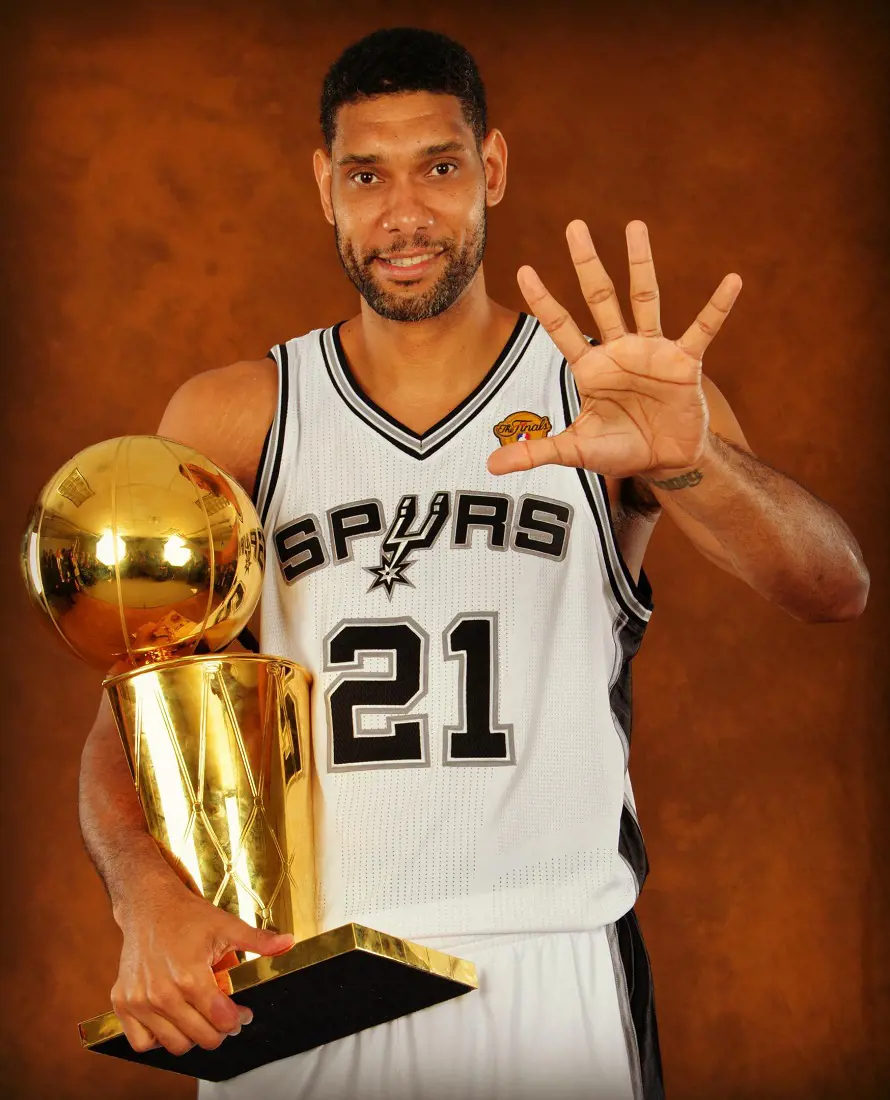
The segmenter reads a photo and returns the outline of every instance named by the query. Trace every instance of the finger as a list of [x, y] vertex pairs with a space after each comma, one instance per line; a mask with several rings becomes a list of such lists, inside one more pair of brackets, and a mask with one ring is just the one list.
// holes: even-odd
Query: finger
[[577, 467], [585, 466], [575, 434], [567, 431], [555, 436], [517, 442], [502, 447], [490, 454], [487, 465], [490, 473], [499, 475], [512, 472], [529, 470], [542, 465], [555, 464]]
[[222, 930], [226, 948], [253, 952], [267, 956], [281, 954], [294, 946], [295, 938], [291, 933], [279, 933], [269, 929], [257, 928], [235, 917], [226, 922]]
[[[220, 1046], [227, 1035], [236, 1035], [240, 1032], [243, 1021], [237, 1007], [231, 1000], [228, 1006], [235, 1010], [233, 1022], [226, 1012], [226, 1025], [218, 1026], [203, 1012], [190, 1003], [182, 1002], [169, 1014], [166, 1010], [162, 1018], [174, 1028], [193, 1045], [198, 1045], [205, 1049], [215, 1049]], [[153, 1020], [148, 1023], [156, 1032], [159, 1038], [164, 1041], [161, 1032], [157, 1031], [158, 1024]]]
[[138, 1020], [126, 1012], [117, 1009], [116, 1014], [123, 1028], [126, 1037], [134, 1051], [141, 1053], [160, 1046], [156, 1036]]
[[660, 300], [648, 230], [644, 222], [637, 220], [627, 226], [626, 233], [630, 271], [630, 295], [637, 332], [644, 337], [662, 337], [660, 318]]
[[692, 324], [677, 342], [678, 346], [696, 359], [701, 359], [706, 349], [722, 326], [742, 288], [742, 280], [737, 274], [731, 273], [725, 277], [711, 299]]
[[115, 1008], [116, 1014], [121, 1022], [128, 1040], [135, 1051], [142, 1052], [159, 1047], [163, 1047], [173, 1054], [181, 1055], [191, 1048], [194, 1044], [173, 1022], [157, 1012], [149, 1001], [142, 1000], [127, 1009]]
[[[166, 1041], [165, 1035], [170, 1034], [174, 1042], [179, 1046], [179, 1036], [206, 1049], [216, 1049], [227, 1034], [238, 1034], [243, 1023], [239, 1007], [219, 991], [212, 972], [208, 971], [200, 973], [185, 973], [176, 977], [174, 984], [165, 984], [149, 993], [139, 1018], [171, 1052], [177, 1053]], [[177, 1034], [169, 1031], [169, 1027], [173, 1028]]]
[[566, 234], [571, 256], [575, 266], [582, 292], [600, 332], [604, 344], [628, 333], [614, 286], [597, 254], [587, 225], [582, 220], [575, 220], [567, 226]]
[[171, 1053], [180, 1056], [186, 1053], [196, 1045], [195, 1041], [182, 1032], [178, 1026], [167, 1018], [156, 1013], [152, 1013], [143, 1017], [143, 1022], [156, 1036], [160, 1045]]
[[253, 1018], [253, 1014], [250, 1009], [237, 1004], [218, 987], [218, 975], [212, 975], [208, 980], [197, 985], [187, 996], [189, 1004], [212, 1026], [222, 1032], [231, 1032], [237, 1030], [243, 1024], [250, 1023]]
[[564, 307], [560, 305], [546, 289], [534, 270], [527, 265], [519, 269], [517, 276], [520, 288], [531, 310], [539, 320], [571, 367], [575, 365], [581, 357], [590, 352], [591, 346]]

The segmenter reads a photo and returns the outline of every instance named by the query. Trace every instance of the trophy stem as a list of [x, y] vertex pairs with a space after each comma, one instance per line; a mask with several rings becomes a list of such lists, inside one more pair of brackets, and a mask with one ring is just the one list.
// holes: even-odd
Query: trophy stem
[[292, 933], [300, 941], [317, 932], [311, 781], [311, 746], [309, 716], [309, 674], [301, 666], [280, 658], [242, 653], [193, 656], [156, 663], [107, 679], [104, 683], [150, 833], [181, 878], [202, 897], [254, 926]]

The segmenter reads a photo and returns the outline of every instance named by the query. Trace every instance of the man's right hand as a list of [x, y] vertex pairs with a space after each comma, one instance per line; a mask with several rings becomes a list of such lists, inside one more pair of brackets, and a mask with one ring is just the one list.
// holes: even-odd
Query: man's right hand
[[132, 906], [116, 914], [124, 938], [119, 974], [111, 993], [112, 1005], [134, 1050], [142, 1052], [160, 1046], [180, 1056], [197, 1044], [205, 1049], [216, 1049], [227, 1035], [237, 1034], [253, 1017], [249, 1009], [238, 1005], [220, 989], [213, 968], [236, 948], [264, 955], [278, 955], [293, 946], [294, 936], [257, 929], [196, 895], [174, 878], [153, 888], [148, 895], [142, 891]]

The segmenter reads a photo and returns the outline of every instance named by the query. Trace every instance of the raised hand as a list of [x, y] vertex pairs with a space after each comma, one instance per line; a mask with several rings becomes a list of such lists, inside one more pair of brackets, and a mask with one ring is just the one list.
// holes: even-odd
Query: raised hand
[[586, 223], [575, 220], [567, 227], [566, 236], [585, 300], [589, 306], [603, 343], [592, 347], [566, 310], [552, 297], [531, 266], [518, 271], [518, 282], [527, 302], [566, 359], [574, 375], [581, 399], [581, 411], [569, 429], [552, 436], [509, 444], [492, 453], [487, 464], [492, 473], [501, 474], [553, 463], [590, 469], [619, 479], [642, 474], [654, 478], [696, 465], [707, 444], [708, 409], [701, 383], [703, 354], [730, 311], [743, 284], [738, 274], [727, 274], [703, 310], [678, 341], [662, 336], [658, 288], [646, 224], [632, 221], [626, 231], [630, 269], [630, 295], [637, 332], [628, 332], [614, 286], [594, 248]]

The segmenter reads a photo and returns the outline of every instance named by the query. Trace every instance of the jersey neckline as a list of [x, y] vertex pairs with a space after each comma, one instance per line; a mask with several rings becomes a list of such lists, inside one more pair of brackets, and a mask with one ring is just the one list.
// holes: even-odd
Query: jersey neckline
[[362, 389], [351, 370], [340, 339], [340, 330], [345, 321], [341, 321], [319, 334], [323, 359], [332, 384], [344, 402], [362, 421], [405, 453], [422, 460], [433, 454], [448, 442], [482, 410], [502, 387], [518, 365], [541, 323], [536, 318], [521, 311], [512, 332], [492, 366], [477, 386], [464, 400], [424, 433], [416, 433], [378, 406]]

